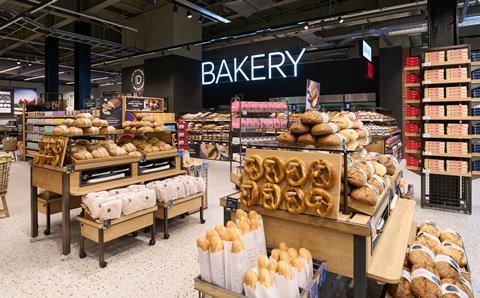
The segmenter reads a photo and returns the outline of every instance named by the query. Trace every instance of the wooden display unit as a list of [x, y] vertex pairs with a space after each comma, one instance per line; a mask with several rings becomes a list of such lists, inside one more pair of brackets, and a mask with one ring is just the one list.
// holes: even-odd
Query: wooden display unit
[[158, 203], [158, 209], [155, 213], [155, 216], [163, 221], [164, 233], [164, 239], [168, 239], [170, 235], [169, 236], [168, 229], [168, 220], [175, 217], [179, 215], [187, 214], [193, 210], [200, 210], [200, 223], [203, 224], [205, 223], [203, 211], [204, 207], [204, 203], [206, 200], [206, 195], [203, 191], [198, 193], [176, 200], [167, 203], [163, 202]]
[[84, 207], [85, 216], [77, 216], [76, 218], [80, 223], [80, 258], [86, 258], [85, 245], [85, 238], [99, 244], [99, 265], [102, 269], [108, 264], [104, 260], [104, 243], [110, 241], [131, 233], [135, 235], [136, 231], [144, 228], [151, 227], [151, 240], [149, 241], [149, 245], [155, 245], [155, 218], [154, 214], [157, 210], [157, 207], [154, 207], [112, 220], [102, 222], [99, 220], [92, 219], [88, 214], [88, 208]]

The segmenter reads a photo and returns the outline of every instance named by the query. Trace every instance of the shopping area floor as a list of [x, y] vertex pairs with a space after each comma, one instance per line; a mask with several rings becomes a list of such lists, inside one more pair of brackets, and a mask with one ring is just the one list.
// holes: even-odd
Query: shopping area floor
[[[90, 241], [86, 242], [87, 259], [79, 259], [78, 226], [74, 218], [80, 211], [72, 212], [72, 253], [67, 257], [61, 257], [61, 218], [59, 214], [52, 216], [52, 235], [44, 236], [45, 217], [40, 215], [40, 236], [34, 240], [30, 240], [29, 164], [22, 162], [16, 162], [12, 164], [8, 194], [8, 200], [11, 214], [9, 218], [0, 219], [0, 297], [63, 297], [68, 296], [81, 297], [199, 297], [193, 288], [193, 279], [199, 272], [196, 255], [196, 238], [204, 232], [206, 228], [223, 222], [223, 212], [218, 199], [235, 191], [229, 180], [229, 163], [209, 161], [208, 193], [209, 206], [205, 213], [206, 225], [199, 224], [198, 214], [171, 222], [170, 239], [163, 240], [160, 227], [157, 233], [157, 242], [155, 246], [148, 246], [148, 235], [139, 232], [138, 238], [124, 237], [106, 244], [106, 259], [108, 266], [103, 269], [99, 268], [97, 259], [98, 247]], [[480, 179], [473, 184], [473, 216], [417, 208], [415, 217], [418, 222], [427, 219], [435, 221], [442, 227], [450, 227], [456, 230], [463, 236], [472, 270], [474, 289], [480, 296], [480, 238], [478, 234], [480, 226]], [[420, 178], [416, 174], [406, 171], [406, 180], [415, 185], [416, 199], [419, 202], [420, 190]]]

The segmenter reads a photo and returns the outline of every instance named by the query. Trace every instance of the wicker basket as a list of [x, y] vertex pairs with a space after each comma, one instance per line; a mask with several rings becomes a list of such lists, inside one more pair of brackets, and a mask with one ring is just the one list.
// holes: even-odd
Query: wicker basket
[[10, 166], [11, 162], [11, 158], [10, 156], [0, 155], [0, 194], [7, 193], [9, 174]]
[[17, 141], [15, 138], [7, 137], [8, 138], [4, 138], [2, 142], [3, 148], [3, 150], [7, 152], [16, 151], [17, 149]]

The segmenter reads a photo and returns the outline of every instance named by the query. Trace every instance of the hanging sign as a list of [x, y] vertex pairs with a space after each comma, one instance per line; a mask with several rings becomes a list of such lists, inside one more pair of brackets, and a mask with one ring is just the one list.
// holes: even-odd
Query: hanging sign
[[233, 83], [239, 81], [257, 81], [271, 79], [273, 75], [279, 75], [284, 78], [289, 77], [297, 77], [297, 67], [306, 50], [305, 47], [297, 56], [293, 55], [288, 51], [280, 52], [273, 52], [265, 54], [259, 54], [248, 56], [241, 58], [234, 58], [230, 62], [222, 58], [220, 65], [216, 65], [212, 62], [202, 62], [202, 85], [206, 85], [222, 83]]

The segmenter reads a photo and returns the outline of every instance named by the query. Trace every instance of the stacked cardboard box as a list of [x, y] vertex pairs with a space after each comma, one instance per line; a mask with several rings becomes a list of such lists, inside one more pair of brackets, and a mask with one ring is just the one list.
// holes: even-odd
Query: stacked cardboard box
[[425, 80], [438, 81], [444, 80], [445, 78], [445, 70], [443, 69], [430, 69], [432, 70], [427, 70], [424, 72], [424, 76]]
[[455, 136], [455, 135], [464, 136], [469, 134], [468, 130], [469, 126], [468, 124], [454, 123], [449, 123], [447, 126], [447, 134]]
[[425, 159], [425, 168], [434, 171], [445, 171], [445, 165], [444, 160], [436, 159]]
[[469, 58], [468, 51], [469, 50], [466, 48], [461, 49], [447, 50], [447, 61], [461, 61], [468, 60]]
[[416, 157], [411, 155], [407, 155], [406, 160], [406, 165], [412, 167], [418, 167], [420, 162], [420, 160]]
[[467, 161], [451, 160], [447, 160], [446, 162], [447, 166], [447, 170], [448, 172], [457, 173], [467, 173], [468, 171], [468, 165]]
[[438, 153], [442, 154], [445, 153], [445, 142], [439, 141], [426, 141], [425, 144], [425, 151], [427, 152]]
[[436, 62], [444, 62], [445, 60], [445, 51], [431, 51], [433, 52], [429, 52], [425, 53], [425, 62], [435, 63]]
[[441, 105], [437, 105], [431, 106], [433, 105], [427, 105], [429, 106], [425, 106], [425, 116], [434, 117], [441, 117], [445, 116], [445, 107]]
[[438, 99], [442, 99], [445, 97], [444, 92], [445, 94], [445, 89], [442, 87], [437, 87], [433, 88], [424, 88], [425, 98], [434, 99], [432, 100]]
[[468, 115], [468, 106], [466, 105], [448, 105], [447, 108], [447, 116], [454, 117], [467, 117]]
[[425, 134], [436, 135], [444, 135], [445, 133], [444, 124], [438, 123], [428, 123], [424, 125], [425, 130]]
[[456, 86], [454, 87], [447, 87], [446, 90], [446, 97], [449, 98], [465, 98], [468, 96], [467, 87], [465, 86]]
[[468, 77], [467, 67], [462, 67], [460, 68], [451, 68], [447, 69], [446, 74], [447, 81], [448, 80], [452, 80], [467, 79]]
[[446, 147], [447, 149], [447, 153], [454, 155], [464, 154], [468, 154], [468, 143], [466, 142], [447, 142]]

